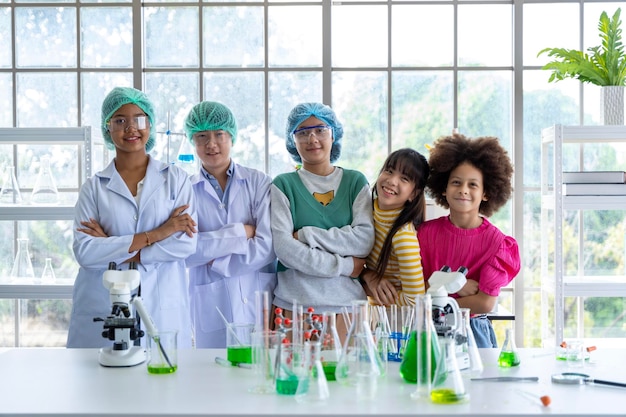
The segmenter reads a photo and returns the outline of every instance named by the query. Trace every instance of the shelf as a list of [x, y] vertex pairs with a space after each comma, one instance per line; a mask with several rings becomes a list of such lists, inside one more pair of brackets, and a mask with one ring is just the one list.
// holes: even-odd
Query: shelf
[[626, 297], [626, 276], [588, 276], [584, 277], [563, 277], [563, 295], [571, 297]]
[[557, 125], [547, 128], [542, 131], [542, 143], [550, 143], [554, 141], [559, 129], [562, 136], [562, 143], [622, 143], [626, 142], [626, 130], [623, 125], [605, 126], [566, 126]]
[[30, 220], [44, 220], [48, 221], [53, 220], [73, 220], [74, 218], [75, 206], [40, 206], [22, 205], [6, 206], [0, 206], [0, 219], [3, 221]]
[[57, 283], [48, 285], [38, 284], [14, 284], [10, 283], [4, 284], [0, 284], [0, 299], [72, 299], [73, 285], [75, 279], [57, 279]]
[[568, 210], [622, 210], [626, 209], [626, 195], [603, 195], [599, 196], [596, 195], [592, 196], [563, 196], [563, 209]]
[[76, 127], [60, 128], [56, 127], [54, 128], [0, 128], [0, 144], [44, 144], [49, 145], [85, 143], [91, 139], [90, 131], [90, 127]]

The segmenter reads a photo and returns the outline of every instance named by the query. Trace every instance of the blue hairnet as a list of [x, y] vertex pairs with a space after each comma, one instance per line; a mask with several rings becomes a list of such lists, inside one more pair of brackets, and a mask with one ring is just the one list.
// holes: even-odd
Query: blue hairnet
[[101, 129], [107, 148], [111, 150], [116, 149], [109, 132], [107, 124], [115, 112], [121, 107], [126, 104], [135, 104], [145, 113], [149, 120], [150, 124], [150, 133], [149, 138], [145, 146], [146, 152], [150, 152], [153, 148], [155, 144], [156, 132], [154, 128], [154, 109], [153, 105], [145, 93], [136, 89], [128, 87], [116, 87], [111, 90], [102, 103], [101, 120]]
[[194, 133], [205, 131], [209, 131], [224, 130], [230, 134], [233, 144], [236, 138], [238, 129], [236, 120], [231, 110], [222, 103], [209, 101], [203, 101], [192, 108], [186, 118], [184, 124], [184, 129], [190, 141]]
[[303, 162], [298, 152], [293, 137], [293, 132], [297, 129], [299, 125], [311, 116], [321, 120], [332, 128], [334, 142], [333, 140], [330, 157], [330, 162], [333, 163], [338, 160], [341, 154], [341, 140], [343, 136], [343, 127], [337, 118], [335, 112], [328, 106], [321, 103], [300, 103], [293, 108], [288, 116], [286, 128], [286, 147], [293, 160], [299, 163]]

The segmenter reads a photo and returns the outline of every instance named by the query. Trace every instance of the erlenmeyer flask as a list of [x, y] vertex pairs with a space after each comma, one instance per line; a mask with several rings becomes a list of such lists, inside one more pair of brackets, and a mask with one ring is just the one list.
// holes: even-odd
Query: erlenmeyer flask
[[371, 328], [381, 362], [383, 366], [384, 373], [386, 376], [388, 369], [389, 349], [393, 344], [390, 337], [389, 323], [386, 308], [385, 306], [371, 305], [369, 307], [369, 312], [371, 323], [370, 329]]
[[183, 136], [177, 155], [176, 161], [176, 165], [180, 167], [190, 175], [194, 175], [198, 172], [198, 168], [196, 162], [195, 151], [187, 137]]
[[469, 399], [469, 395], [466, 391], [456, 359], [455, 343], [452, 337], [453, 333], [451, 332], [440, 339], [441, 345], [441, 354], [437, 363], [436, 368], [435, 376], [430, 394], [431, 399], [434, 403], [443, 404], [451, 404], [463, 402]]
[[327, 381], [335, 381], [335, 373], [337, 364], [341, 356], [342, 349], [340, 339], [336, 327], [336, 314], [332, 312], [324, 312], [322, 316], [323, 327], [321, 336], [320, 359]]
[[416, 391], [411, 396], [414, 398], [430, 395], [431, 383], [435, 373], [435, 369], [440, 353], [440, 349], [437, 336], [432, 317], [432, 300], [430, 294], [423, 294], [415, 297], [415, 320], [406, 345], [405, 352], [400, 368], [400, 374], [406, 382], [417, 383]]
[[55, 283], [56, 279], [56, 276], [51, 263], [52, 259], [50, 258], [45, 258], [45, 263], [41, 278], [41, 283], [44, 284], [51, 284]]
[[56, 205], [59, 201], [59, 196], [55, 181], [51, 170], [49, 157], [45, 156], [41, 158], [40, 168], [31, 196], [31, 204], [36, 205]]
[[325, 402], [329, 397], [329, 389], [325, 374], [320, 357], [320, 352], [321, 342], [305, 341], [304, 345], [305, 365], [306, 372], [299, 381], [295, 396], [296, 400], [300, 403], [318, 403]]
[[514, 340], [511, 336], [510, 328], [506, 328], [505, 341], [498, 358], [498, 366], [506, 368], [517, 366], [520, 364], [520, 360], [515, 344]]
[[470, 324], [470, 308], [461, 308], [459, 309], [461, 316], [461, 325], [459, 330], [457, 333], [457, 356], [469, 361], [468, 366], [461, 368], [468, 371], [472, 375], [479, 375], [484, 369], [483, 365]]
[[356, 386], [358, 399], [370, 399], [374, 397], [377, 390], [378, 378], [384, 375], [384, 368], [378, 353], [369, 324], [368, 313], [368, 302], [364, 300], [354, 300], [352, 304], [352, 323], [337, 366], [335, 375], [337, 380], [345, 385]]
[[29, 242], [29, 238], [17, 238], [17, 251], [10, 276], [14, 280], [21, 280], [25, 279], [34, 280], [34, 272], [30, 257], [28, 246]]
[[4, 205], [17, 204], [22, 204], [22, 198], [19, 185], [15, 174], [15, 170], [14, 166], [8, 166], [5, 171], [3, 179], [1, 186], [0, 195], [0, 204]]

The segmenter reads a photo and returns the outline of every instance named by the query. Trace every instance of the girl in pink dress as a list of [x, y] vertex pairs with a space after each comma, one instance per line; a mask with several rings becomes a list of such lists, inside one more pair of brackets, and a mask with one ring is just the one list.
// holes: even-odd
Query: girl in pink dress
[[456, 298], [460, 307], [470, 308], [471, 316], [470, 322], [478, 347], [498, 347], [492, 326], [486, 314], [494, 309], [501, 288], [511, 282], [520, 270], [519, 248], [515, 239], [504, 234], [486, 219], [508, 202], [512, 192], [511, 180], [513, 168], [507, 152], [495, 137], [468, 138], [463, 135], [456, 133], [450, 136], [439, 138], [430, 151], [429, 164], [431, 171], [427, 185], [428, 194], [441, 206], [449, 210], [449, 215], [425, 222], [419, 228], [417, 233], [420, 244], [424, 277], [427, 281], [433, 273], [446, 264], [454, 271], [461, 266], [468, 268], [467, 283], [461, 290], [451, 296]]

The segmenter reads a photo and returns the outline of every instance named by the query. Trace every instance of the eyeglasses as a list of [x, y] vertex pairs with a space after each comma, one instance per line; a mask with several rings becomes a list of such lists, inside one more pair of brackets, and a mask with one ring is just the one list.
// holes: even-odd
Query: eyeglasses
[[212, 141], [218, 145], [224, 144], [231, 140], [230, 134], [221, 130], [216, 131], [209, 131], [199, 132], [192, 135], [192, 139], [197, 147], [202, 147], [207, 145]]
[[121, 131], [127, 132], [131, 126], [138, 130], [143, 130], [149, 128], [149, 121], [147, 116], [137, 116], [129, 119], [125, 117], [116, 117], [111, 119], [108, 123], [108, 128], [110, 132], [114, 132]]
[[293, 133], [294, 138], [299, 141], [307, 141], [312, 133], [319, 139], [326, 139], [330, 133], [331, 127], [327, 125], [319, 125], [315, 126], [304, 127], [296, 130]]

